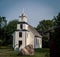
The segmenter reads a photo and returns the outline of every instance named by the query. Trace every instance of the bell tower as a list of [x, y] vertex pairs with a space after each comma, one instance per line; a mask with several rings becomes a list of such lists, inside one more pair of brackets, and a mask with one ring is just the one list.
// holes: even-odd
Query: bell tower
[[28, 30], [27, 18], [27, 17], [24, 12], [24, 11], [23, 9], [21, 16], [20, 14], [17, 26], [17, 29], [20, 30]]

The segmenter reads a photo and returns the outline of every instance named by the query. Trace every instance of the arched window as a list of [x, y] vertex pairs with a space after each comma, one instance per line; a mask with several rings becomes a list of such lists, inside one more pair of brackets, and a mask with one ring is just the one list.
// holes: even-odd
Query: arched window
[[19, 37], [22, 37], [22, 32], [19, 32]]

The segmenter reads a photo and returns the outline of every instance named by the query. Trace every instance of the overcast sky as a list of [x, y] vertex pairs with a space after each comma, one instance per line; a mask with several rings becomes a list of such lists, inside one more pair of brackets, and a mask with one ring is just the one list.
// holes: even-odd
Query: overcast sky
[[23, 8], [24, 8], [24, 11], [28, 18], [28, 23], [33, 26], [36, 27], [38, 25], [39, 21], [43, 20], [44, 19], [52, 19], [54, 15], [55, 17], [60, 11], [60, 0], [0, 0], [0, 16], [5, 16], [9, 22], [10, 21], [16, 19], [18, 19], [21, 13]]

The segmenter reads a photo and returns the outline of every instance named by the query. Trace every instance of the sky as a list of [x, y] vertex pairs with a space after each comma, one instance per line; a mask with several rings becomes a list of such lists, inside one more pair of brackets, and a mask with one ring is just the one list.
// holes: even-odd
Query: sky
[[60, 0], [0, 0], [0, 16], [5, 16], [6, 17], [8, 22], [14, 20], [15, 19], [19, 19], [19, 17], [21, 14], [24, 7], [24, 11], [27, 17], [28, 21], [28, 23], [34, 27], [36, 27], [39, 23], [39, 21], [44, 20], [44, 19], [47, 20], [51, 19], [49, 20], [53, 19], [54, 16], [58, 15], [58, 14], [60, 11]]

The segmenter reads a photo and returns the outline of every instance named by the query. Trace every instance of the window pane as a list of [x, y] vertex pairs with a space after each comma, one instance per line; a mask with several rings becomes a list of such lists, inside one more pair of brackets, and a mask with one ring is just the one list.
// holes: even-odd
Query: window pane
[[19, 37], [22, 37], [22, 32], [19, 32]]
[[21, 24], [20, 23], [20, 28], [23, 29], [23, 25]]
[[36, 38], [36, 45], [39, 49], [39, 39]]

